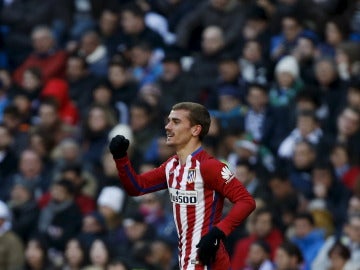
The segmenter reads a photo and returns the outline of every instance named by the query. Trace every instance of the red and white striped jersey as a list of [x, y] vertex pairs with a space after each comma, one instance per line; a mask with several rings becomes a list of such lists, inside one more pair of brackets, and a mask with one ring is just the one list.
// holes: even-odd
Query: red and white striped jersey
[[[163, 189], [168, 188], [171, 201], [173, 205], [173, 212], [179, 238], [179, 261], [180, 269], [192, 270], [207, 269], [207, 267], [199, 264], [197, 257], [197, 245], [201, 238], [205, 234], [215, 225], [227, 235], [247, 217], [256, 206], [252, 197], [225, 164], [208, 155], [201, 147], [200, 148], [187, 157], [185, 164], [180, 164], [178, 157], [174, 156], [157, 168], [149, 172], [140, 175], [136, 174], [127, 157], [117, 159], [116, 163], [120, 178], [129, 195], [135, 196]], [[223, 245], [221, 245], [215, 262], [210, 269], [230, 269], [229, 257]], [[228, 215], [221, 220], [224, 200], [225, 196], [234, 204]]]

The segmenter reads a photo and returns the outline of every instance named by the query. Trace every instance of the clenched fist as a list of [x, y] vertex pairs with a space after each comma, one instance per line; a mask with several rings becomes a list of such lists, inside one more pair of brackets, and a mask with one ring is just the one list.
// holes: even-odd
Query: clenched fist
[[109, 145], [109, 149], [112, 154], [114, 159], [118, 159], [123, 157], [126, 156], [126, 153], [129, 146], [129, 140], [124, 137], [125, 136], [120, 135], [116, 135], [116, 136], [112, 138]]

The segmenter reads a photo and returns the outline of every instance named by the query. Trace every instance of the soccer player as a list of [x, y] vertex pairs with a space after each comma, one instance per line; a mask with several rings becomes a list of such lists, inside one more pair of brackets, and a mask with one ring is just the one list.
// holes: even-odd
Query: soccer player
[[[123, 135], [117, 135], [111, 140], [109, 147], [117, 166], [119, 177], [129, 195], [137, 196], [163, 189], [168, 189], [173, 207], [173, 212], [179, 238], [179, 265], [181, 270], [200, 270], [204, 269], [221, 270], [230, 269], [229, 256], [222, 241], [256, 208], [254, 200], [241, 183], [236, 178], [226, 165], [209, 155], [202, 147], [202, 140], [208, 132], [210, 124], [210, 115], [206, 108], [200, 104], [188, 102], [182, 102], [173, 106], [165, 126], [168, 146], [174, 147], [176, 154], [157, 168], [142, 174], [137, 174], [132, 167], [126, 152], [129, 146], [129, 142]], [[229, 213], [222, 219], [222, 210], [225, 197], [234, 203]]]

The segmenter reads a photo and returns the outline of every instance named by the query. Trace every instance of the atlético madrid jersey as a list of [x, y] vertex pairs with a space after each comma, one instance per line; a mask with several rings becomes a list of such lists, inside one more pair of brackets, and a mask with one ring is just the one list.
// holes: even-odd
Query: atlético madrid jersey
[[[174, 218], [179, 238], [179, 261], [180, 269], [192, 270], [208, 269], [197, 261], [197, 245], [203, 235], [207, 233], [215, 225], [227, 235], [247, 217], [256, 206], [252, 197], [225, 164], [208, 155], [201, 147], [186, 158], [186, 164], [180, 164], [178, 157], [174, 156], [155, 169], [140, 175], [136, 174], [127, 157], [115, 160], [119, 174], [120, 179], [129, 195], [136, 196], [163, 189], [168, 189], [173, 208]], [[215, 262], [210, 269], [229, 269], [230, 265], [228, 256], [223, 245], [221, 245]], [[228, 214], [221, 220], [224, 198], [228, 198], [234, 205]]]

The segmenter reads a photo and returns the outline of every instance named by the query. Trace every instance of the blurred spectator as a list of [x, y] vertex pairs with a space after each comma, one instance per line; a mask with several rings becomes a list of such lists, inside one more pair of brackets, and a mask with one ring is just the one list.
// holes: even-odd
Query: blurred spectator
[[177, 269], [178, 265], [177, 260], [177, 256], [174, 256], [174, 249], [173, 245], [163, 238], [161, 237], [156, 239], [150, 243], [150, 250], [149, 263], [155, 267], [158, 267], [159, 269], [168, 270], [173, 270]]
[[7, 90], [4, 85], [1, 79], [0, 80], [0, 123], [2, 122], [4, 109], [6, 108], [6, 107], [10, 102], [10, 100], [8, 96]]
[[108, 264], [106, 270], [130, 270], [130, 267], [126, 260], [127, 259], [117, 258], [113, 258]]
[[283, 243], [277, 248], [275, 257], [274, 262], [277, 270], [299, 270], [303, 269], [302, 264], [303, 266], [303, 258], [301, 250], [294, 244], [287, 241]]
[[323, 132], [319, 125], [319, 123], [313, 111], [302, 111], [298, 113], [296, 126], [294, 130], [283, 140], [279, 146], [278, 151], [278, 156], [281, 158], [289, 159], [293, 156], [294, 152], [295, 144], [300, 141], [305, 140], [315, 145], [319, 145], [323, 136]]
[[247, 82], [252, 83], [256, 82], [262, 84], [266, 84], [268, 81], [269, 71], [268, 64], [264, 59], [263, 54], [264, 46], [259, 41], [250, 39], [246, 41], [243, 48], [241, 57], [239, 61], [241, 72], [243, 79]]
[[33, 51], [19, 67], [15, 71], [13, 75], [14, 81], [16, 84], [21, 85], [23, 74], [27, 68], [32, 67], [37, 67], [41, 70], [42, 78], [44, 83], [53, 78], [64, 78], [65, 74], [65, 69], [67, 54], [62, 50], [57, 49], [56, 45], [56, 41], [52, 33], [50, 28], [46, 26], [37, 26], [32, 30], [31, 37], [32, 41]]
[[274, 212], [274, 221], [276, 225], [284, 234], [288, 234], [287, 230], [293, 222], [294, 218], [296, 214], [301, 208], [301, 196], [294, 187], [291, 183], [287, 174], [281, 171], [277, 171], [270, 175], [268, 180], [268, 184], [272, 194], [272, 197], [270, 205]]
[[246, 266], [241, 269], [246, 270], [253, 270], [257, 269], [262, 270], [270, 270], [274, 269], [274, 267], [270, 259], [270, 249], [269, 245], [265, 242], [260, 240], [257, 240], [251, 244], [249, 252], [246, 261]]
[[331, 266], [326, 269], [333, 270], [349, 270], [354, 269], [358, 266], [350, 262], [351, 253], [348, 247], [347, 247], [340, 242], [336, 242], [331, 248], [329, 251], [328, 255], [330, 262]]
[[41, 211], [38, 225], [39, 233], [44, 236], [49, 247], [61, 252], [65, 250], [65, 245], [69, 239], [75, 236], [79, 233], [81, 225], [81, 214], [80, 210], [74, 201], [74, 188], [72, 183], [67, 180], [63, 179], [53, 183], [50, 189], [51, 195], [51, 201]]
[[270, 258], [273, 258], [275, 253], [276, 248], [282, 243], [283, 237], [280, 231], [275, 227], [274, 220], [274, 216], [272, 212], [269, 208], [260, 208], [256, 211], [253, 222], [253, 227], [254, 231], [247, 237], [240, 239], [236, 244], [232, 258], [232, 269], [242, 269], [245, 265], [251, 244], [260, 239], [264, 240], [270, 247]]
[[45, 241], [40, 237], [31, 237], [27, 243], [25, 250], [25, 266], [24, 270], [36, 270], [40, 269], [49, 270], [54, 269], [55, 266], [50, 259], [48, 255], [48, 247]]
[[81, 37], [80, 45], [78, 51], [79, 54], [86, 59], [89, 69], [94, 75], [100, 76], [106, 76], [107, 72], [108, 65], [109, 59], [109, 55], [107, 49], [104, 45], [102, 40], [97, 32], [93, 30], [88, 31], [83, 33]]
[[31, 44], [32, 38], [28, 35], [36, 26], [50, 23], [51, 19], [51, 15], [52, 1], [48, 1], [45, 3], [40, 0], [32, 0], [24, 2], [24, 1], [15, 0], [7, 2], [1, 10], [0, 16], [2, 24], [9, 28], [5, 39], [4, 37], [5, 44], [5, 48], [9, 58], [9, 64], [12, 69], [22, 63], [26, 57], [31, 53]]
[[176, 30], [177, 39], [177, 43], [180, 47], [188, 49], [194, 49], [191, 45], [193, 41], [198, 42], [199, 40], [195, 37], [196, 30], [200, 29], [202, 30], [211, 26], [217, 26], [224, 32], [224, 39], [223, 41], [225, 46], [229, 46], [233, 45], [238, 36], [241, 32], [241, 28], [245, 18], [245, 6], [237, 1], [231, 0], [206, 0], [184, 17], [179, 24]]
[[82, 221], [82, 226], [81, 231], [78, 235], [77, 237], [82, 244], [83, 244], [85, 248], [89, 249], [92, 243], [97, 239], [106, 239], [107, 233], [107, 231], [105, 219], [103, 215], [97, 211], [94, 211], [94, 212], [84, 215]]
[[0, 257], [0, 268], [6, 270], [15, 270], [22, 269], [24, 262], [24, 250], [23, 245], [21, 241], [17, 235], [12, 231], [11, 226], [12, 226], [11, 219], [11, 214], [9, 209], [7, 205], [2, 201], [0, 201], [0, 244], [1, 248]]
[[89, 261], [90, 261], [89, 265], [81, 269], [85, 270], [100, 270], [104, 269], [111, 260], [113, 255], [112, 254], [112, 250], [110, 245], [106, 241], [99, 238], [92, 242], [92, 243], [89, 250]]
[[360, 240], [360, 217], [357, 213], [349, 216], [345, 224], [341, 235], [337, 235], [335, 234], [327, 238], [325, 243], [321, 247], [319, 252], [312, 264], [312, 268], [310, 268], [314, 270], [319, 269], [330, 269], [331, 265], [331, 261], [330, 261], [328, 256], [330, 251], [335, 244], [339, 241], [343, 244], [349, 248], [351, 258], [349, 258], [351, 263], [355, 265], [359, 265], [360, 259], [360, 250], [359, 246]]
[[111, 129], [116, 123], [114, 114], [110, 107], [104, 107], [100, 105], [95, 104], [90, 107], [87, 115], [87, 119], [84, 119], [84, 125], [82, 137], [82, 161], [85, 162], [84, 168], [89, 170], [93, 172], [95, 170], [100, 167], [101, 161], [101, 157], [107, 145], [108, 139], [108, 134]]
[[66, 244], [64, 254], [64, 264], [62, 268], [60, 269], [65, 270], [70, 270], [81, 269], [87, 265], [88, 265], [88, 251], [81, 241], [80, 241], [76, 238], [71, 238]]
[[34, 191], [32, 187], [22, 179], [17, 179], [12, 188], [10, 197], [9, 204], [12, 214], [12, 227], [14, 231], [22, 240], [25, 245], [32, 235], [36, 232], [40, 210], [34, 197]]
[[[25, 149], [21, 152], [19, 160], [18, 169], [14, 174], [10, 176], [10, 180], [12, 184], [18, 181], [22, 181], [27, 185], [32, 188], [36, 199], [38, 199], [43, 193], [47, 191], [51, 183], [52, 179], [52, 172], [49, 168], [45, 168], [41, 158], [38, 153], [31, 149]], [[9, 196], [9, 194], [6, 195]]]
[[163, 71], [163, 68], [160, 62], [154, 58], [153, 51], [152, 47], [147, 43], [137, 43], [132, 46], [130, 50], [132, 68], [131, 69], [132, 76], [141, 88], [145, 84], [150, 83], [154, 83], [161, 75]]
[[314, 220], [312, 215], [308, 213], [300, 213], [296, 215], [294, 222], [294, 236], [291, 237], [291, 241], [297, 245], [300, 249], [303, 255], [305, 264], [305, 269], [310, 269], [312, 263], [325, 241], [325, 236], [323, 231], [315, 228]]
[[356, 77], [360, 75], [360, 56], [359, 52], [360, 46], [357, 42], [350, 41], [352, 42], [343, 42], [336, 47], [335, 58], [339, 75], [342, 80], [349, 81], [352, 77]]
[[269, 92], [269, 103], [273, 106], [288, 106], [292, 101], [300, 90], [302, 90], [303, 83], [300, 77], [299, 64], [295, 57], [291, 56], [285, 56], [276, 64], [275, 71], [275, 83]]
[[66, 71], [66, 77], [69, 87], [69, 94], [70, 98], [76, 105], [80, 113], [81, 118], [84, 118], [86, 109], [89, 107], [92, 100], [92, 92], [99, 82], [99, 80], [89, 69], [88, 63], [86, 62], [85, 58], [77, 54], [74, 54], [69, 56], [67, 60]]
[[[9, 187], [6, 180], [8, 176], [15, 172], [17, 165], [17, 158], [14, 152], [11, 148], [12, 140], [13, 139], [11, 135], [10, 131], [7, 127], [2, 124], [0, 124], [0, 179], [2, 179], [0, 183], [1, 188], [0, 189], [2, 191], [8, 190]], [[1, 195], [3, 192], [0, 192]], [[2, 199], [2, 195], [0, 196]]]
[[132, 47], [137, 44], [144, 42], [149, 44], [153, 48], [164, 48], [164, 41], [160, 34], [146, 26], [145, 21], [145, 13], [137, 4], [133, 2], [122, 6], [120, 14], [120, 23], [122, 32], [119, 38], [122, 42], [118, 45], [118, 49], [122, 47], [126, 50]]

